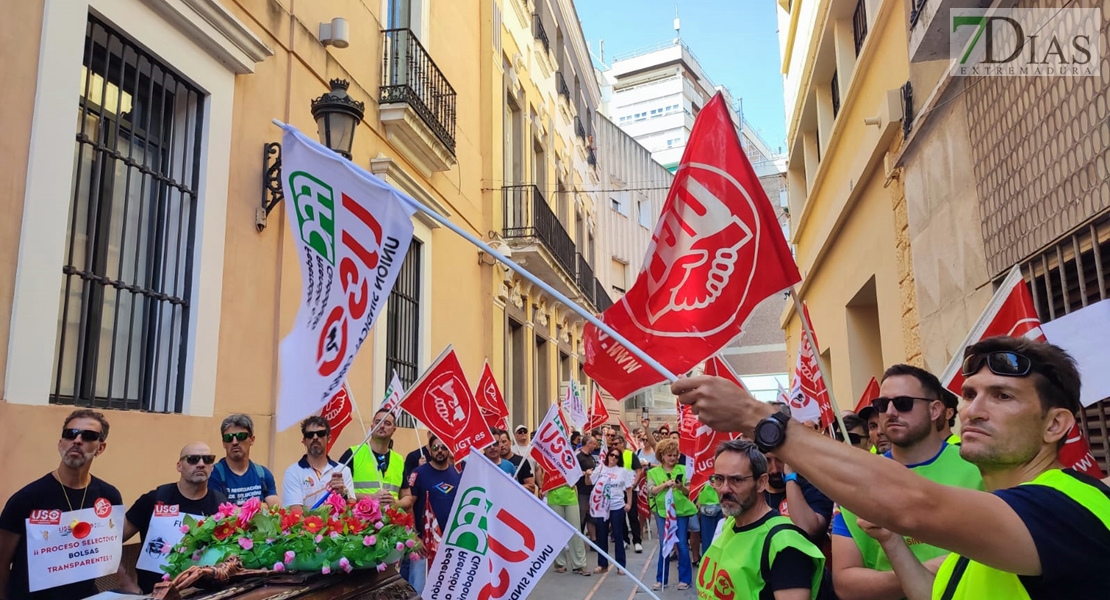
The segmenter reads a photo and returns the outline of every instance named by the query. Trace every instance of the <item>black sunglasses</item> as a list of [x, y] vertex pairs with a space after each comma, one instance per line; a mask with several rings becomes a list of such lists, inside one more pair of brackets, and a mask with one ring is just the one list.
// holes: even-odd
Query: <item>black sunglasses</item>
[[894, 398], [882, 397], [875, 398], [870, 405], [879, 413], [885, 413], [889, 405], [893, 404], [895, 409], [902, 414], [913, 411], [914, 401], [919, 400], [927, 402], [937, 401], [936, 399], [905, 396], [892, 397]]
[[85, 442], [99, 441], [103, 441], [103, 436], [102, 432], [91, 430], [86, 430], [71, 428], [63, 428], [61, 435], [63, 439], [72, 441], [79, 437]]
[[214, 455], [187, 455], [181, 457], [181, 460], [185, 460], [189, 465], [196, 465], [202, 461], [207, 465], [211, 465], [215, 462], [216, 458]]
[[222, 434], [222, 438], [224, 443], [230, 443], [234, 440], [237, 440], [241, 442], [246, 440], [251, 435], [247, 432], [243, 431], [243, 432], [230, 433], [226, 433]]
[[1038, 368], [1031, 359], [1019, 353], [1007, 351], [996, 351], [985, 353], [968, 355], [963, 362], [961, 371], [964, 377], [969, 377], [980, 371], [985, 364], [992, 373], [996, 375], [1010, 377], [1025, 377], [1034, 371], [1039, 372], [1058, 388], [1063, 388], [1059, 380], [1051, 369]]
[[325, 438], [330, 434], [325, 430], [317, 430], [315, 431], [308, 431], [304, 433], [304, 439], [322, 438], [321, 439]]
[[449, 448], [445, 445], [441, 444], [436, 444], [438, 445], [429, 445], [429, 449], [434, 452], [443, 451], [447, 450]]

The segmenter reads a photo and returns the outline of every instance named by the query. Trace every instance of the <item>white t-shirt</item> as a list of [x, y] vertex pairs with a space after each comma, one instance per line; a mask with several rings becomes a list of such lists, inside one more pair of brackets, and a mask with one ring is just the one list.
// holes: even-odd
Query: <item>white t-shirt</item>
[[620, 467], [597, 466], [594, 470], [592, 478], [595, 485], [602, 484], [607, 488], [610, 502], [609, 506], [610, 510], [617, 510], [625, 507], [625, 490], [633, 486], [635, 479], [635, 473], [631, 470]]
[[354, 488], [353, 477], [349, 467], [334, 461], [329, 458], [327, 467], [322, 471], [318, 471], [307, 462], [307, 457], [303, 457], [300, 461], [291, 465], [284, 473], [281, 499], [283, 506], [302, 505], [306, 511], [312, 508], [323, 496], [328, 487], [333, 472], [341, 470], [345, 487], [349, 494], [353, 494]]

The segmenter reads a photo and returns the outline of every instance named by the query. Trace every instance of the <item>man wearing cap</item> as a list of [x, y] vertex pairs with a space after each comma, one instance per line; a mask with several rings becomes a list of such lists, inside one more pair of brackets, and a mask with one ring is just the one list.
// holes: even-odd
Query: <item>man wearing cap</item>
[[[701, 419], [715, 429], [744, 432], [766, 450], [774, 450], [832, 498], [874, 524], [859, 522], [878, 542], [895, 567], [904, 594], [912, 600], [931, 597], [955, 600], [1049, 599], [1102, 600], [1110, 586], [1110, 575], [1105, 567], [1110, 558], [1110, 487], [1062, 465], [1057, 458], [1080, 409], [1080, 378], [1073, 359], [1059, 347], [1022, 338], [993, 337], [964, 349], [962, 400], [959, 412], [963, 426], [960, 456], [979, 467], [987, 492], [939, 484], [891, 461], [846, 447], [789, 421], [776, 419], [767, 407], [727, 380], [705, 376], [678, 380], [671, 388]], [[952, 551], [935, 573], [921, 565], [905, 537]], [[897, 409], [886, 415], [887, 433], [895, 447], [912, 426]], [[939, 398], [922, 399], [888, 389], [884, 381], [881, 399], [904, 394], [914, 402], [925, 402], [938, 421], [944, 416]], [[866, 477], [868, 486], [859, 486], [859, 477]]]
[[518, 424], [513, 431], [515, 441], [512, 445], [512, 453], [527, 459], [529, 452], [528, 448], [530, 441], [528, 428], [522, 424]]
[[868, 435], [871, 446], [870, 451], [873, 453], [884, 454], [891, 449], [891, 444], [881, 426], [879, 413], [873, 406], [867, 405], [860, 410], [859, 415], [867, 424]]

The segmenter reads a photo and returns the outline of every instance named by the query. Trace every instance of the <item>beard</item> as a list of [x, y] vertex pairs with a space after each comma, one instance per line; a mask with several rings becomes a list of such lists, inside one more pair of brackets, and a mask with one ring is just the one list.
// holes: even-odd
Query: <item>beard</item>
[[932, 421], [926, 420], [917, 426], [913, 426], [903, 421], [898, 422], [903, 426], [902, 430], [896, 429], [894, 432], [886, 431], [885, 434], [889, 442], [894, 445], [904, 448], [913, 446], [928, 437], [935, 424]]
[[186, 480], [192, 483], [201, 483], [207, 481], [209, 478], [209, 472], [206, 470], [197, 470], [192, 472], [185, 476]]
[[62, 460], [65, 465], [70, 468], [79, 469], [92, 461], [95, 456], [95, 451], [87, 453], [79, 450], [80, 454], [80, 457], [71, 456], [68, 449], [65, 454], [62, 455]]
[[775, 489], [782, 489], [785, 485], [783, 473], [768, 473], [768, 486]]
[[[735, 494], [730, 493], [720, 496], [720, 502], [722, 513], [727, 517], [737, 517], [753, 507], [757, 501], [756, 494], [759, 492], [753, 489], [753, 492], [742, 498]], [[731, 503], [726, 506], [726, 501]]]
[[307, 453], [313, 457], [317, 457], [325, 455], [325, 447], [322, 443], [315, 442], [311, 443], [307, 449]]

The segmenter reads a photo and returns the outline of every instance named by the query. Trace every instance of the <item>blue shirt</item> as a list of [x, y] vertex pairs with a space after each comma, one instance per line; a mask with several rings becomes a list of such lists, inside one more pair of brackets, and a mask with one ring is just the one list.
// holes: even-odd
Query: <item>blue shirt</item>
[[264, 502], [266, 497], [277, 494], [275, 479], [270, 471], [265, 467], [250, 461], [248, 470], [242, 476], [234, 474], [224, 457], [214, 467], [208, 483], [209, 488], [224, 494], [230, 502], [240, 505], [250, 498], [257, 498]]
[[423, 531], [424, 526], [423, 522], [427, 499], [431, 502], [432, 511], [441, 530], [445, 529], [450, 517], [451, 510], [462, 475], [450, 465], [443, 471], [438, 470], [430, 462], [418, 467], [411, 475], [408, 488], [415, 499], [413, 513], [416, 531]]

